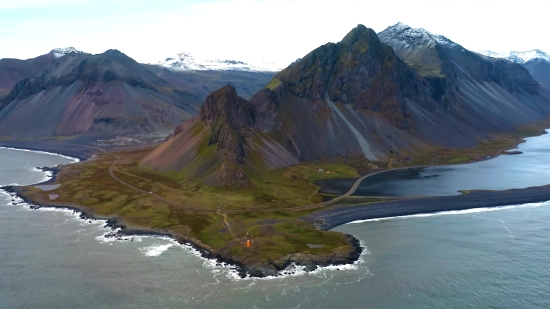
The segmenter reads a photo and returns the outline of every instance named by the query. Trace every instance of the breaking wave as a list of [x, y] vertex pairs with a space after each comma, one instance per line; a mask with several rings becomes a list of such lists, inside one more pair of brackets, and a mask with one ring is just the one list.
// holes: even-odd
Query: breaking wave
[[446, 211], [431, 213], [420, 214], [401, 216], [379, 218], [362, 220], [358, 220], [347, 223], [348, 224], [358, 224], [360, 223], [393, 220], [400, 219], [419, 218], [439, 216], [458, 215], [477, 213], [497, 211], [504, 210], [533, 207], [550, 206], [550, 200], [545, 202], [533, 203], [495, 207], [485, 207], [454, 211]]

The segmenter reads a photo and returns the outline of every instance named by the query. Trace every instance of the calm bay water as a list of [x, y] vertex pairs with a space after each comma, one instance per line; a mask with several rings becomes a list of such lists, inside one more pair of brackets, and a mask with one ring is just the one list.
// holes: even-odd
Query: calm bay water
[[[519, 145], [518, 150], [524, 153], [520, 155], [503, 155], [490, 160], [468, 164], [422, 168], [414, 168], [403, 170], [396, 170], [376, 175], [365, 179], [354, 194], [356, 196], [429, 196], [456, 195], [460, 194], [459, 190], [503, 190], [550, 184], [550, 133], [541, 136], [528, 138], [526, 142]], [[324, 191], [338, 193], [347, 191], [355, 180], [332, 180], [323, 182], [333, 189]]]
[[[124, 241], [112, 241], [103, 237], [108, 232], [101, 221], [90, 222], [79, 220], [77, 215], [69, 211], [43, 210], [33, 211], [20, 202], [14, 205], [9, 195], [0, 193], [0, 308], [342, 308], [550, 308], [550, 202], [486, 210], [472, 210], [458, 213], [427, 215], [348, 224], [335, 229], [357, 236], [363, 243], [367, 251], [355, 266], [320, 270], [309, 274], [298, 272], [293, 276], [263, 280], [255, 279], [237, 279], [229, 268], [215, 265], [196, 256], [194, 252], [167, 239], [148, 237], [130, 238]], [[12, 150], [0, 149], [0, 185], [36, 183], [44, 179], [44, 173], [34, 170], [35, 166], [51, 166], [72, 161], [58, 156]], [[486, 168], [485, 173], [504, 173], [503, 169], [530, 166], [532, 175], [518, 178], [514, 173], [508, 174], [510, 186], [524, 187], [531, 185], [530, 179], [547, 178], [544, 168], [550, 161], [550, 147], [547, 135], [531, 139], [520, 147], [525, 155], [500, 157], [517, 163], [499, 164], [497, 169]], [[467, 188], [457, 187], [450, 181], [449, 192]], [[447, 179], [447, 172], [439, 171], [440, 179]]]

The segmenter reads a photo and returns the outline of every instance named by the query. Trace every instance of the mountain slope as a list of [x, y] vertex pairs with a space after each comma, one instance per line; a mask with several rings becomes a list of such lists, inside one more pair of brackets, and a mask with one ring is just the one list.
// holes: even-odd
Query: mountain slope
[[[414, 29], [402, 24], [397, 24], [379, 33], [380, 40], [393, 47], [399, 57], [417, 69], [419, 73], [425, 76], [434, 83], [443, 85], [452, 95], [445, 104], [447, 109], [464, 124], [479, 133], [505, 131], [511, 130], [514, 126], [539, 119], [547, 114], [548, 105], [546, 92], [541, 92], [538, 84], [521, 65], [504, 60], [486, 57], [467, 50], [461, 46], [441, 36], [432, 34], [422, 29]], [[472, 139], [476, 136], [468, 133]], [[414, 54], [407, 52], [414, 49]]]
[[193, 95], [200, 99], [199, 106], [203, 102], [210, 93], [228, 84], [230, 84], [235, 87], [238, 94], [246, 98], [249, 98], [264, 87], [273, 77], [277, 73], [273, 72], [254, 72], [230, 70], [226, 70], [216, 71], [212, 70], [186, 71], [176, 71], [155, 65], [145, 65], [149, 70], [159, 77], [169, 82], [174, 87]]
[[[393, 48], [382, 43], [374, 31], [359, 24], [337, 44], [328, 43], [318, 48], [276, 75], [268, 85], [248, 100], [232, 99], [233, 104], [221, 104], [242, 111], [228, 114], [224, 108], [209, 108], [210, 104], [204, 104], [201, 116], [180, 126], [173, 137], [143, 160], [142, 164], [163, 171], [196, 169], [193, 175], [211, 184], [211, 176], [228, 159], [221, 159], [229, 150], [231, 164], [247, 175], [262, 168], [287, 166], [298, 161], [330, 160], [334, 158], [362, 157], [371, 160], [381, 160], [392, 154], [413, 153], [435, 147], [448, 147], [463, 148], [475, 146], [479, 139], [488, 137], [489, 133], [513, 130], [515, 125], [537, 120], [550, 115], [550, 97], [529, 75], [523, 67], [504, 60], [487, 60], [440, 36], [435, 38], [431, 35], [391, 36], [397, 55]], [[407, 55], [413, 55], [412, 67], [399, 58]], [[229, 140], [234, 146], [226, 148], [219, 141]], [[433, 63], [437, 72], [422, 70]], [[272, 166], [264, 162], [272, 162], [274, 158], [284, 158]], [[230, 139], [215, 137], [218, 131]], [[204, 168], [202, 172], [195, 172], [198, 167]], [[221, 96], [217, 90], [212, 96]], [[227, 131], [216, 128], [234, 128]], [[262, 141], [255, 144], [248, 141]], [[217, 182], [223, 185], [231, 182]]]
[[161, 87], [169, 88], [170, 84], [160, 78], [132, 59], [114, 49], [99, 55], [92, 55], [81, 53], [69, 53], [55, 60], [38, 75], [24, 79], [17, 83], [0, 104], [0, 135], [18, 138], [95, 133], [118, 134], [124, 135], [145, 133], [168, 134], [175, 126], [191, 116], [192, 109], [184, 110], [185, 104], [182, 99], [167, 92], [160, 91]]
[[177, 128], [171, 138], [143, 159], [140, 163], [161, 171], [183, 170], [189, 177], [205, 179], [207, 184], [216, 186], [220, 185], [238, 187], [245, 187], [251, 184], [246, 171], [270, 168], [282, 167], [298, 163], [297, 159], [279, 144], [258, 130], [254, 126], [255, 110], [246, 100], [238, 96], [235, 87], [227, 85], [209, 95], [200, 110], [200, 116], [193, 118]]
[[41, 71], [56, 58], [52, 53], [47, 53], [49, 54], [42, 55], [35, 58], [25, 60], [13, 59], [0, 59], [0, 98], [11, 90], [17, 82]]
[[522, 52], [514, 51], [503, 53], [497, 53], [489, 51], [480, 51], [479, 53], [487, 57], [507, 59], [508, 60], [520, 64], [527, 69], [531, 76], [544, 87], [550, 87], [550, 55], [547, 54], [539, 50], [531, 50]]
[[534, 59], [526, 62], [522, 64], [529, 72], [533, 78], [537, 81], [544, 87], [550, 88], [550, 62], [542, 59]]

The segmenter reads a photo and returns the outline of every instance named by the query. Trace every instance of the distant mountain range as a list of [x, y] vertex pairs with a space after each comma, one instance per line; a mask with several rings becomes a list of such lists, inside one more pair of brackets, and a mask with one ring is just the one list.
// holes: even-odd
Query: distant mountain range
[[70, 48], [57, 48], [46, 54], [29, 60], [7, 59], [0, 59], [0, 138], [30, 138], [46, 136], [60, 136], [90, 134], [132, 135], [141, 134], [168, 135], [176, 125], [197, 114], [200, 107], [209, 93], [229, 83], [234, 84], [241, 96], [249, 97], [263, 87], [274, 76], [274, 72], [251, 71], [232, 69], [199, 71], [195, 70], [181, 71], [172, 70], [156, 65], [140, 64], [119, 51], [112, 50], [96, 55], [90, 54]]
[[513, 51], [501, 53], [486, 50], [484, 51], [478, 51], [478, 53], [488, 57], [499, 58], [506, 59], [516, 63], [522, 64], [535, 59], [541, 59], [550, 62], [550, 56], [544, 52], [540, 50], [536, 49], [537, 50], [523, 51]]
[[265, 62], [258, 64], [252, 64], [240, 61], [232, 60], [223, 60], [217, 59], [213, 60], [196, 57], [188, 53], [180, 53], [174, 57], [167, 58], [163, 61], [160, 61], [157, 65], [176, 71], [203, 71], [207, 70], [222, 71], [232, 70], [252, 72], [277, 72], [284, 69], [272, 63]]
[[[45, 55], [26, 60], [0, 59], [0, 137], [25, 138], [90, 134], [133, 135], [139, 134], [174, 135], [170, 143], [177, 144], [176, 140], [197, 140], [185, 134], [187, 129], [202, 126], [202, 138], [208, 137], [210, 146], [225, 141], [218, 148], [228, 160], [213, 160], [217, 168], [196, 175], [214, 175], [221, 161], [232, 167], [250, 163], [252, 154], [254, 164], [269, 167], [281, 167], [299, 161], [323, 160], [332, 157], [364, 157], [371, 160], [383, 159], [390, 153], [404, 153], [433, 146], [465, 148], [473, 146], [490, 133], [510, 131], [516, 126], [544, 118], [550, 114], [549, 93], [539, 85], [550, 87], [550, 66], [542, 52], [513, 54], [521, 64], [472, 52], [445, 37], [399, 23], [377, 34], [361, 25], [354, 29], [339, 43], [326, 43], [278, 73], [272, 72], [278, 68], [267, 64], [253, 65], [242, 61], [202, 59], [183, 53], [155, 64], [141, 64], [115, 49], [95, 56], [72, 48], [58, 48]], [[181, 162], [193, 162], [197, 151], [179, 155], [169, 154], [171, 147], [161, 148], [144, 163], [162, 170], [181, 169]], [[218, 124], [216, 134], [212, 130], [212, 124]], [[177, 126], [196, 115], [191, 122]], [[172, 159], [156, 161], [167, 156]], [[201, 106], [206, 98], [208, 104]]]
[[509, 61], [481, 56], [442, 36], [432, 34], [422, 29], [415, 29], [399, 23], [377, 34], [373, 30], [360, 25], [347, 34], [341, 42], [322, 45], [277, 74], [266, 87], [247, 100], [239, 97], [233, 87], [227, 86], [209, 95], [199, 114], [178, 127], [170, 139], [142, 160], [142, 164], [161, 171], [184, 171], [188, 176], [200, 178], [208, 185], [237, 186], [248, 186], [256, 173], [265, 169], [289, 166], [300, 161], [328, 160], [335, 157], [383, 160], [390, 154], [410, 154], [435, 147], [465, 148], [475, 146], [480, 139], [488, 138], [491, 133], [513, 131], [514, 127], [550, 116], [550, 93], [542, 88], [521, 65]]
[[513, 62], [518, 63], [527, 68], [532, 77], [544, 87], [550, 88], [550, 56], [544, 52], [539, 50], [531, 50], [522, 52], [514, 51], [503, 53], [497, 53], [490, 51], [480, 51], [479, 53], [485, 56], [489, 57], [506, 59]]

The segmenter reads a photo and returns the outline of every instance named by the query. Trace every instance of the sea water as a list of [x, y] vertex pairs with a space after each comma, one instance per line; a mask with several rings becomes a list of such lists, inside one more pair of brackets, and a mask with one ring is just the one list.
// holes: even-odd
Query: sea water
[[[103, 221], [80, 220], [78, 214], [68, 210], [44, 209], [32, 210], [18, 198], [0, 192], [0, 308], [343, 308], [550, 308], [550, 203], [543, 203], [398, 218], [347, 224], [334, 229], [355, 235], [366, 248], [359, 262], [352, 266], [326, 268], [310, 273], [297, 269], [282, 277], [263, 279], [240, 279], [230, 267], [203, 259], [194, 251], [167, 238], [151, 237], [128, 237], [121, 241], [106, 237], [110, 231]], [[49, 154], [0, 149], [0, 185], [38, 183], [49, 176], [35, 168], [70, 163], [71, 159]]]

